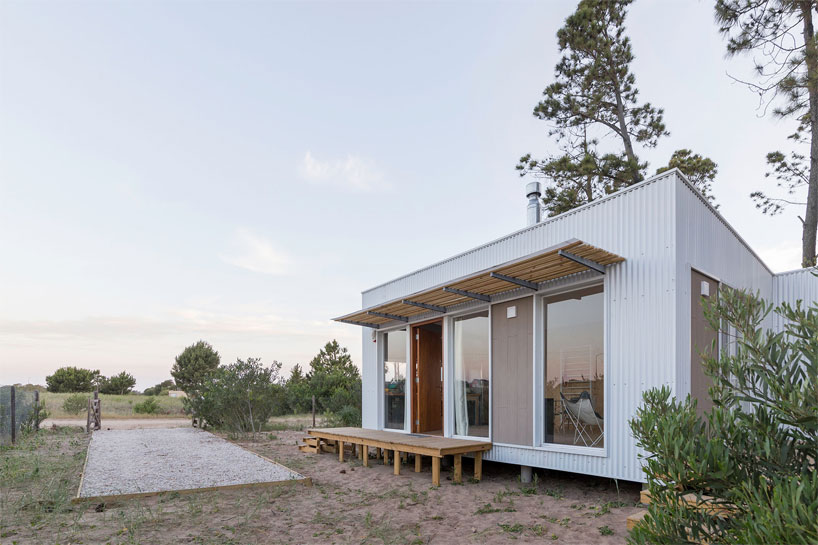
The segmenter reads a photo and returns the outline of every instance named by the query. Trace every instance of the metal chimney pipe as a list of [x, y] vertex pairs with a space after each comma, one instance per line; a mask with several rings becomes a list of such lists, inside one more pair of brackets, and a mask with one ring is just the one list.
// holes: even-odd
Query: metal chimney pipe
[[541, 218], [541, 204], [540, 200], [541, 196], [541, 186], [540, 182], [535, 181], [527, 184], [526, 187], [526, 197], [528, 198], [527, 211], [527, 226], [531, 226], [540, 222]]

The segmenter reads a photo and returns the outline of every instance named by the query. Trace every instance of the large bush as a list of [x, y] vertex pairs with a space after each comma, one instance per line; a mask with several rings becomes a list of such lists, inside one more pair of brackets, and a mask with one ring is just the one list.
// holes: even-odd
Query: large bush
[[75, 415], [87, 410], [88, 401], [89, 397], [87, 395], [79, 394], [73, 394], [64, 399], [62, 408], [66, 413]]
[[176, 358], [171, 373], [176, 385], [190, 396], [218, 367], [220, 363], [220, 356], [208, 342], [200, 341], [186, 348]]
[[49, 392], [60, 393], [88, 392], [93, 391], [99, 380], [100, 376], [99, 370], [91, 370], [69, 366], [57, 369], [52, 375], [46, 377], [47, 388]]
[[165, 395], [170, 390], [176, 389], [176, 386], [173, 380], [168, 379], [152, 387], [147, 388], [143, 391], [143, 395], [150, 396], [154, 396]]
[[196, 391], [186, 399], [194, 415], [202, 419], [209, 425], [238, 432], [253, 432], [260, 431], [263, 425], [285, 402], [283, 387], [280, 383], [281, 364], [274, 361], [270, 367], [264, 367], [259, 358], [249, 358], [245, 361], [238, 359], [235, 363], [218, 368], [206, 378]]
[[134, 405], [133, 408], [134, 413], [141, 414], [155, 414], [159, 412], [160, 406], [155, 397], [148, 397], [141, 402]]
[[109, 394], [124, 395], [130, 392], [136, 384], [135, 378], [130, 374], [124, 371], [119, 374], [109, 378], [101, 377], [99, 381], [99, 389], [100, 393]]
[[[644, 402], [631, 426], [639, 445], [649, 453], [645, 470], [652, 499], [647, 516], [631, 534], [631, 543], [818, 543], [818, 348], [818, 306], [807, 309], [782, 305], [774, 309], [785, 330], [778, 333], [761, 328], [773, 306], [746, 292], [722, 289], [718, 302], [711, 302], [707, 313], [711, 324], [732, 338], [718, 358], [707, 358], [706, 373], [714, 380], [710, 392], [715, 407], [698, 417], [695, 400], [672, 399], [669, 388], [655, 389], [644, 394]], [[679, 499], [692, 493], [701, 504], [703, 496], [710, 496], [698, 509]], [[713, 508], [726, 510], [730, 516], [713, 515]]]

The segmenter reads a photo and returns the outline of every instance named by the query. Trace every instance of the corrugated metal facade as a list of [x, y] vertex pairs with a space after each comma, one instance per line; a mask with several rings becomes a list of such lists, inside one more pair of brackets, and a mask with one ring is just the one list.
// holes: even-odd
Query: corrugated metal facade
[[[784, 302], [794, 306], [801, 300], [805, 308], [818, 303], [818, 277], [816, 277], [817, 270], [813, 268], [808, 268], [779, 274], [774, 277], [773, 286], [773, 299], [777, 306]], [[776, 329], [781, 331], [783, 319], [776, 314], [773, 318]]]
[[[529, 447], [496, 445], [485, 457], [491, 460], [635, 481], [643, 481], [639, 453], [627, 424], [641, 402], [642, 391], [668, 384], [676, 394], [685, 395], [689, 389], [690, 271], [691, 266], [730, 285], [759, 289], [765, 297], [772, 296], [772, 274], [719, 216], [709, 208], [674, 170], [616, 194], [394, 280], [362, 293], [364, 308], [410, 294], [527, 255], [574, 238], [624, 257], [626, 261], [609, 267], [604, 282], [606, 308], [605, 447], [594, 453], [562, 451], [533, 445]], [[381, 408], [377, 348], [370, 329], [363, 329], [363, 427], [377, 428]], [[596, 276], [586, 273], [544, 285], [542, 291]], [[535, 351], [533, 389], [542, 378], [542, 349]], [[537, 425], [542, 427], [542, 416], [537, 416]], [[418, 316], [417, 322], [429, 316]]]

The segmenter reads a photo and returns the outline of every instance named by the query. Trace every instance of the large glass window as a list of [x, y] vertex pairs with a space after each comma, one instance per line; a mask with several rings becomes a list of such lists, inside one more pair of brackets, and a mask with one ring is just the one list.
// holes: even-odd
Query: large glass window
[[545, 340], [546, 359], [545, 368], [544, 441], [548, 443], [568, 445], [602, 447], [604, 442], [604, 295], [601, 286], [568, 293], [546, 299]]
[[488, 311], [454, 319], [454, 389], [455, 435], [488, 437], [489, 409], [489, 322]]
[[385, 412], [384, 427], [394, 429], [404, 429], [405, 425], [406, 376], [407, 370], [407, 330], [386, 332], [383, 336], [384, 393], [384, 406]]

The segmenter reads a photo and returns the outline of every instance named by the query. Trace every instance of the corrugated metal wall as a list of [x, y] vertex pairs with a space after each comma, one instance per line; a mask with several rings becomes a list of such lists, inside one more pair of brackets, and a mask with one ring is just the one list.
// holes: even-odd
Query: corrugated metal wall
[[683, 182], [676, 185], [676, 208], [678, 259], [676, 265], [676, 275], [678, 279], [677, 302], [678, 325], [676, 329], [677, 395], [683, 397], [690, 393], [691, 329], [691, 268], [732, 287], [749, 289], [760, 292], [762, 298], [771, 300], [773, 274], [747, 246], [719, 214], [707, 204], [700, 195]]
[[[485, 457], [490, 460], [637, 481], [643, 480], [638, 449], [628, 427], [645, 390], [666, 384], [679, 393], [678, 376], [689, 378], [689, 305], [690, 265], [737, 286], [742, 284], [771, 293], [771, 275], [723, 221], [719, 220], [673, 170], [612, 196], [533, 226], [364, 292], [363, 308], [416, 292], [485, 268], [524, 256], [574, 238], [621, 255], [627, 261], [610, 267], [604, 281], [608, 321], [606, 331], [606, 444], [603, 456], [551, 451], [540, 448], [497, 445]], [[364, 427], [377, 427], [378, 412], [377, 353], [369, 329], [363, 329]]]
[[[773, 300], [775, 304], [788, 303], [794, 306], [800, 300], [805, 308], [818, 304], [818, 277], [816, 277], [817, 269], [809, 268], [783, 273], [775, 276], [773, 283]], [[783, 328], [783, 321], [780, 316], [776, 315], [772, 317], [777, 332]]]

